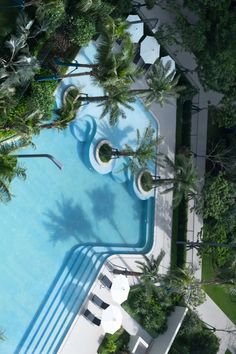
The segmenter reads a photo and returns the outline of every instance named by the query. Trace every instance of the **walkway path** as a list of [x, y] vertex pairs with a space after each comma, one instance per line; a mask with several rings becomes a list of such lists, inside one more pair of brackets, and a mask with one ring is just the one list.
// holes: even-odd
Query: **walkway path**
[[[199, 155], [206, 155], [207, 131], [207, 126], [208, 110], [202, 110], [199, 112], [193, 112], [192, 119], [191, 142], [191, 150]], [[199, 307], [198, 311], [203, 320], [217, 328], [231, 328], [236, 329], [236, 327], [213, 301], [207, 296], [206, 302]], [[217, 105], [223, 95], [213, 91], [205, 91], [200, 81], [196, 72], [189, 72], [185, 74], [189, 80], [199, 91], [192, 101], [200, 108], [209, 106], [207, 104]], [[190, 70], [194, 70], [196, 68], [197, 64], [195, 56], [191, 53], [185, 51], [178, 45], [174, 44], [166, 47], [169, 54], [175, 61], [179, 65]], [[147, 10], [145, 6], [140, 9], [140, 15], [144, 18], [158, 18], [158, 25], [167, 24], [173, 24], [174, 18], [174, 14], [167, 11], [162, 7], [157, 5], [151, 10]], [[197, 241], [197, 236], [203, 225], [203, 221], [201, 217], [194, 212], [190, 212], [191, 204], [190, 205], [188, 219], [188, 228], [187, 239], [190, 241]], [[224, 354], [227, 347], [230, 349], [232, 353], [236, 353], [236, 335], [230, 335], [224, 332], [216, 332], [216, 334], [221, 340], [219, 354]], [[197, 278], [201, 279], [201, 261], [198, 256], [196, 250], [192, 250], [187, 252], [187, 262], [193, 266]], [[200, 177], [204, 180], [205, 170], [205, 159], [198, 157], [194, 159], [194, 163], [198, 171]], [[143, 1], [139, 0], [140, 4]]]

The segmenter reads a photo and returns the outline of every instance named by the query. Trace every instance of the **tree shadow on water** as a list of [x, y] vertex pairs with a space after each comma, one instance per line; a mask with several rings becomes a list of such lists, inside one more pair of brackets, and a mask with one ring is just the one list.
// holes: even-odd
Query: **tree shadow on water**
[[115, 193], [110, 189], [109, 185], [103, 185], [105, 186], [101, 187], [88, 191], [87, 193], [91, 201], [92, 205], [92, 212], [95, 218], [98, 222], [100, 222], [104, 220], [107, 220], [121, 239], [122, 240], [126, 243], [127, 241], [125, 236], [121, 234], [121, 233], [117, 224], [114, 219], [114, 211], [115, 207], [116, 199]]
[[84, 211], [81, 206], [73, 201], [73, 199], [66, 199], [62, 196], [62, 200], [57, 202], [57, 210], [49, 210], [44, 214], [48, 220], [44, 222], [45, 226], [50, 233], [50, 238], [53, 243], [60, 241], [66, 241], [70, 236], [76, 239], [78, 243], [81, 243], [98, 240], [98, 238], [94, 231], [93, 227], [89, 219]]

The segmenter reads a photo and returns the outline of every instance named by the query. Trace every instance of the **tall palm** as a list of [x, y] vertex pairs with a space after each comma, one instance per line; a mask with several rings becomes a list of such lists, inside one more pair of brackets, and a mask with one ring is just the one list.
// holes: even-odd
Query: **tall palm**
[[152, 296], [150, 295], [157, 289], [157, 285], [158, 285], [163, 282], [162, 281], [163, 275], [159, 274], [159, 270], [160, 264], [163, 259], [165, 255], [165, 253], [162, 249], [160, 253], [155, 259], [153, 255], [152, 254], [150, 258], [145, 255], [143, 255], [144, 259], [144, 261], [136, 261], [140, 270], [140, 272], [124, 271], [116, 269], [112, 271], [116, 274], [123, 274], [126, 276], [139, 276], [142, 284], [145, 288], [148, 296]]
[[174, 162], [167, 158], [168, 165], [169, 164], [173, 171], [174, 176], [170, 178], [153, 178], [153, 186], [157, 187], [164, 186], [173, 185], [165, 189], [163, 193], [167, 193], [173, 190], [174, 194], [174, 207], [178, 206], [184, 197], [187, 200], [194, 199], [197, 195], [199, 198], [199, 178], [191, 160], [191, 159], [181, 154], [177, 154]]
[[[65, 78], [71, 77], [90, 76], [99, 84], [105, 88], [112, 85], [122, 84], [131, 85], [133, 76], [137, 76], [140, 70], [136, 69], [135, 65], [133, 64], [134, 50], [130, 37], [126, 32], [121, 29], [118, 35], [117, 32], [117, 28], [115, 22], [112, 20], [104, 27], [100, 36], [100, 42], [97, 49], [97, 54], [95, 58], [95, 62], [91, 64], [68, 63], [57, 60], [57, 64], [62, 66], [85, 67], [92, 70], [80, 73], [71, 73], [63, 75], [49, 76], [37, 77], [37, 81], [59, 80]], [[123, 40], [119, 51], [114, 50], [116, 43], [117, 35], [122, 36]]]
[[144, 130], [142, 137], [140, 132], [137, 128], [137, 137], [136, 148], [131, 147], [130, 145], [126, 144], [125, 149], [121, 150], [113, 150], [113, 156], [118, 157], [122, 156], [130, 158], [127, 164], [127, 166], [134, 175], [141, 169], [147, 168], [148, 164], [151, 163], [156, 164], [163, 165], [164, 161], [164, 155], [160, 153], [157, 153], [157, 149], [159, 145], [163, 142], [163, 138], [157, 136], [155, 129], [150, 125]]
[[193, 271], [186, 267], [185, 269], [180, 268], [172, 269], [168, 273], [163, 280], [163, 283], [167, 289], [172, 292], [176, 293], [182, 296], [185, 302], [189, 307], [194, 308], [204, 302], [205, 298], [205, 294], [201, 287], [202, 282], [195, 278]]
[[176, 71], [174, 70], [170, 71], [171, 65], [171, 61], [168, 61], [164, 66], [159, 58], [158, 59], [151, 69], [146, 78], [146, 81], [148, 88], [144, 89], [140, 89], [132, 90], [132, 93], [142, 96], [148, 106], [154, 101], [157, 101], [162, 107], [165, 103], [169, 103], [171, 98], [178, 98], [181, 91], [184, 87], [178, 86], [179, 76], [176, 76]]
[[15, 177], [18, 177], [24, 179], [26, 178], [25, 169], [19, 166], [16, 157], [8, 154], [13, 152], [17, 149], [26, 145], [25, 140], [19, 140], [17, 143], [3, 144], [0, 145], [0, 202], [6, 202], [10, 201], [12, 196], [10, 190], [9, 191], [10, 184]]

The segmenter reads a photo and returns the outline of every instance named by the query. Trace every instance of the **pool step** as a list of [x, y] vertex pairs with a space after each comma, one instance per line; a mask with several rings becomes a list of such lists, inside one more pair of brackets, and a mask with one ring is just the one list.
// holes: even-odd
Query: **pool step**
[[88, 291], [96, 277], [104, 261], [108, 254], [103, 252], [106, 249], [102, 248], [102, 252], [96, 252], [90, 245], [78, 247], [73, 253], [64, 267], [54, 286], [38, 312], [34, 321], [30, 326], [30, 331], [25, 336], [16, 352], [18, 354], [37, 354], [56, 353], [56, 348], [62, 340], [65, 334], [72, 322], [86, 296]]

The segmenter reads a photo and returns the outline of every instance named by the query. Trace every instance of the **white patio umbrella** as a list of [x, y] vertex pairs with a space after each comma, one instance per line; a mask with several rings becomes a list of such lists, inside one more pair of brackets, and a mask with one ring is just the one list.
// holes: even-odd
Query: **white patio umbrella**
[[144, 40], [141, 43], [141, 45], [140, 54], [145, 63], [149, 64], [153, 64], [159, 56], [160, 54], [160, 46], [156, 39], [154, 37], [150, 36], [146, 36]]
[[111, 293], [112, 297], [115, 302], [120, 304], [126, 300], [127, 300], [130, 288], [128, 281], [128, 279], [123, 275], [121, 274], [114, 278], [111, 289]]
[[122, 315], [120, 309], [117, 305], [110, 305], [108, 308], [103, 311], [101, 321], [101, 325], [106, 333], [114, 334], [121, 326], [122, 320]]
[[[135, 23], [131, 24], [127, 30], [127, 32], [131, 35], [131, 39], [133, 43], [138, 43], [140, 39], [143, 35], [144, 31], [144, 25], [141, 21], [140, 23]], [[128, 22], [136, 21], [140, 21], [141, 20], [139, 16], [137, 15], [129, 15], [126, 20]]]
[[175, 70], [176, 66], [175, 68], [175, 61], [169, 56], [163, 56], [165, 57], [161, 57], [161, 61], [164, 66], [165, 66], [168, 61], [169, 61], [171, 62], [171, 66], [169, 72], [173, 72], [171, 71]]

